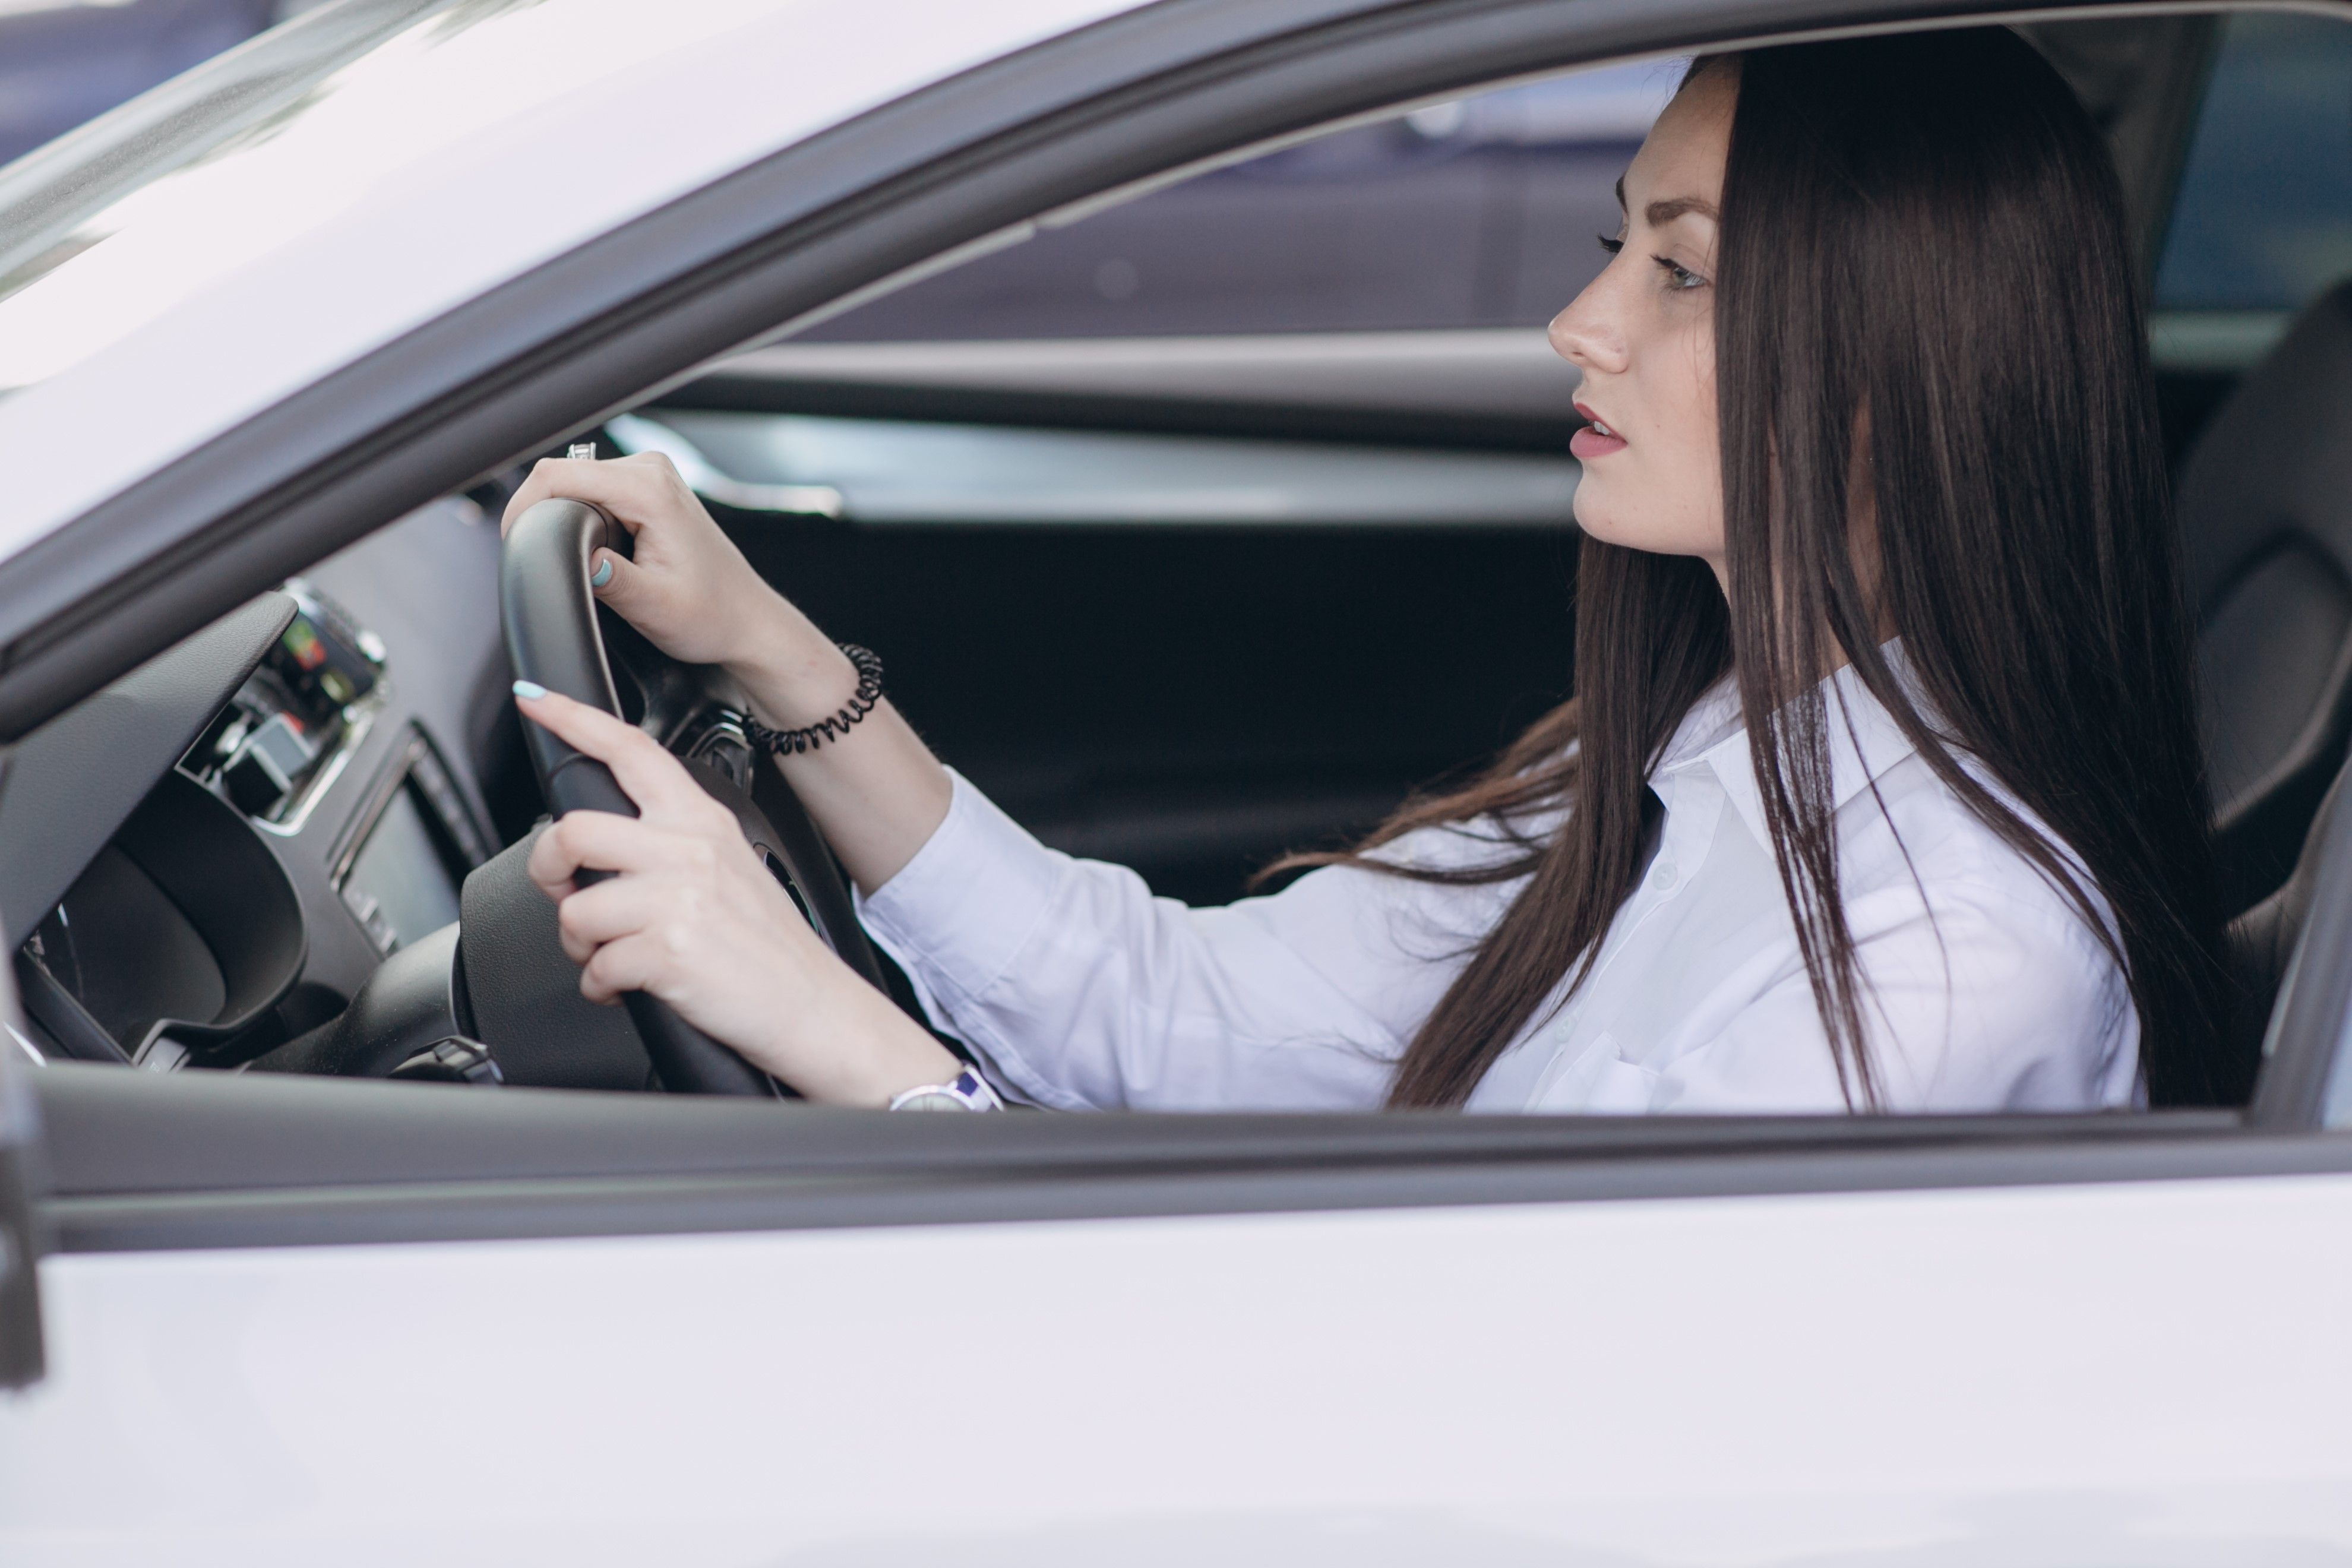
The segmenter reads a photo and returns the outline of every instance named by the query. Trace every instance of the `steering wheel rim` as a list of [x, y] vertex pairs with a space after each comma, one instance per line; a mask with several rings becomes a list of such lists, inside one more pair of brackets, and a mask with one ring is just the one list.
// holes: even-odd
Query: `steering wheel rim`
[[[627, 531], [593, 505], [572, 500], [549, 500], [529, 509], [509, 527], [501, 551], [500, 617], [509, 658], [515, 676], [622, 717], [609, 656], [588, 577], [594, 551], [604, 547], [627, 556], [632, 542]], [[846, 884], [781, 776], [753, 758], [753, 788], [743, 787], [707, 763], [687, 758], [688, 771], [705, 791], [734, 812], [747, 837], [809, 919], [821, 940], [864, 978], [887, 991], [872, 952], [853, 916]], [[675, 1092], [781, 1097], [792, 1092], [647, 993], [627, 994], [624, 1002], [663, 1088]], [[525, 724], [526, 742], [550, 811], [558, 816], [576, 808], [635, 816], [637, 809], [602, 763], [578, 752], [541, 726]], [[793, 829], [783, 832], [756, 795], [764, 794]]]

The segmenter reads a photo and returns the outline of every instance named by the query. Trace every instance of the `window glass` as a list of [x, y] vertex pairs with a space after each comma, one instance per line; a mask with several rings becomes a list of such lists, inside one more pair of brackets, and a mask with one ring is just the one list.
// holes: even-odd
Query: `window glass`
[[1604, 258], [1594, 237], [1619, 226], [1613, 186], [1688, 63], [1669, 59], [1614, 65], [1517, 84], [1324, 135], [1193, 177], [900, 290], [797, 335], [801, 342], [954, 341], [1541, 327], [1598, 272]]
[[2352, 27], [2332, 18], [2246, 12], [2229, 18], [2186, 165], [2158, 277], [2157, 303], [2160, 309], [2203, 310], [2294, 310], [2352, 270]]
[[698, 5], [650, 6], [628, 0], [345, 0], [311, 10], [0, 169], [0, 392], [29, 386], [72, 367], [273, 249], [288, 247], [383, 188], [425, 177], [435, 156], [597, 82], [618, 79], [664, 50], [686, 47], [782, 7], [788, 0], [709, 0]]

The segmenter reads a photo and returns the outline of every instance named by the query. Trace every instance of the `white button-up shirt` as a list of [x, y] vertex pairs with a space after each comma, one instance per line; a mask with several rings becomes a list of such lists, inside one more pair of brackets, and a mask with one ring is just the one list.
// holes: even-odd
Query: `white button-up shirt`
[[[1048, 1108], [1144, 1110], [1371, 1109], [1381, 1104], [1400, 1054], [1522, 883], [1451, 888], [1349, 867], [1316, 869], [1276, 894], [1206, 910], [1152, 897], [1136, 873], [1045, 848], [959, 776], [947, 817], [915, 858], [861, 907], [869, 931], [908, 972], [937, 1019], [972, 1047], [1001, 1086]], [[2069, 902], [1949, 793], [1851, 672], [1840, 673], [1827, 702], [1842, 889], [1883, 1104], [1897, 1110], [2081, 1110], [2134, 1102], [2138, 1026], [2122, 973]], [[1819, 1112], [1847, 1109], [1769, 847], [1736, 691], [1727, 681], [1694, 706], [1651, 777], [1664, 809], [1659, 849], [1573, 995], [1553, 998], [1487, 1073], [1469, 1101], [1471, 1110], [1573, 1112]], [[1418, 830], [1380, 852], [1397, 862], [1460, 866], [1496, 853], [1492, 824]]]

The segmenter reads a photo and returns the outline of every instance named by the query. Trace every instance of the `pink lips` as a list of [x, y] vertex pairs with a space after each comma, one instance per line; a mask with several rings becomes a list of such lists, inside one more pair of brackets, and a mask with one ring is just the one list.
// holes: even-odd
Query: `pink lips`
[[1570, 452], [1580, 461], [1589, 461], [1622, 450], [1628, 444], [1623, 437], [1601, 428], [1602, 423], [1590, 407], [1578, 401], [1574, 405], [1577, 412], [1590, 423], [1573, 433], [1570, 441]]

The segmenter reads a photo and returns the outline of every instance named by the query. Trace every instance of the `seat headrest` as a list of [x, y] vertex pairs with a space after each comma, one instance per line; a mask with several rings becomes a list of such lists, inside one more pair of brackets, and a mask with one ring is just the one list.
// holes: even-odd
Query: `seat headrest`
[[2324, 551], [2352, 579], [2352, 281], [2347, 279], [2306, 309], [2263, 362], [2246, 375], [2200, 437], [2183, 470], [2178, 508], [2188, 554], [2189, 587], [2200, 617], [2252, 558], [2267, 552], [2284, 533], [2300, 535]]

